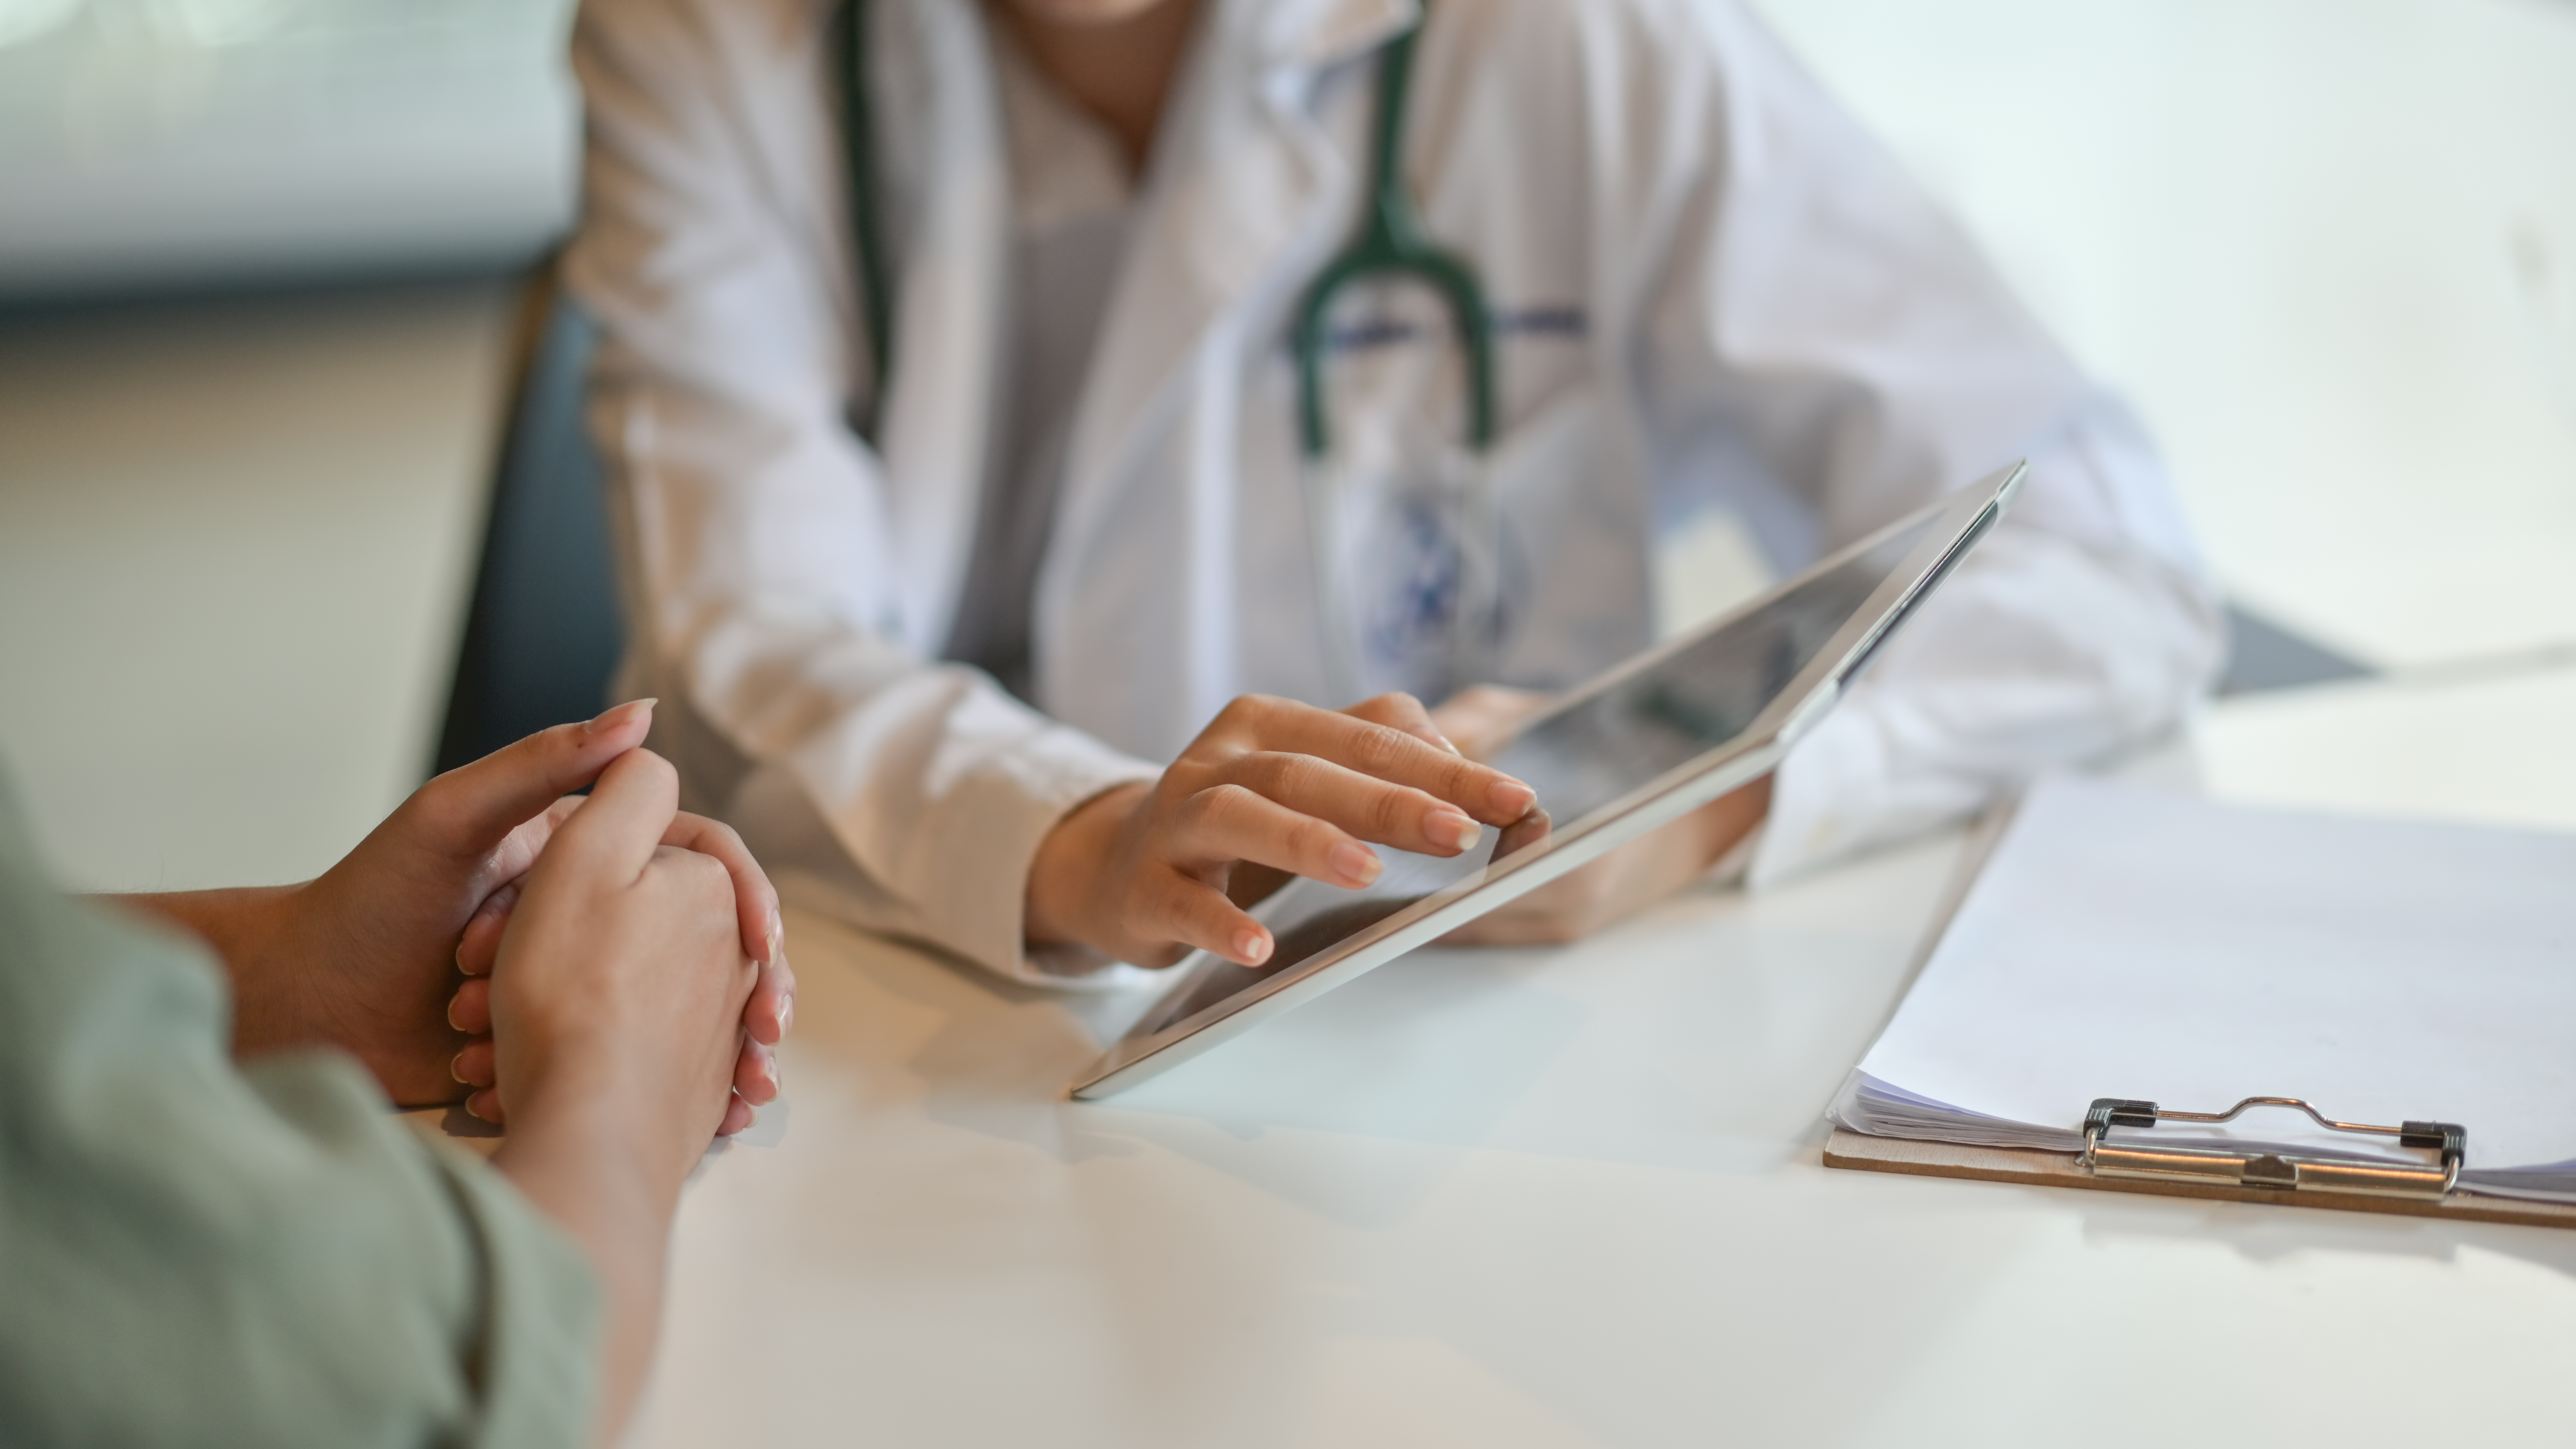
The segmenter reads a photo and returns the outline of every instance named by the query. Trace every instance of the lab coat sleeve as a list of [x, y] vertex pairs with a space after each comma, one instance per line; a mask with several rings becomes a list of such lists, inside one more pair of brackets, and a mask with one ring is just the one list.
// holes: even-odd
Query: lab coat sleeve
[[2221, 618], [2160, 459], [2124, 406], [2085, 376], [2033, 322], [1964, 237], [1736, 0], [1632, 0], [1590, 12], [1588, 56], [1602, 75], [1605, 46], [1635, 84], [1591, 107], [1631, 165], [1604, 169], [1595, 215], [1627, 265], [1602, 268], [1600, 314], [1614, 319], [1668, 516], [1688, 505], [1674, 490], [1707, 490], [1738, 506], [1791, 557], [1837, 548], [2018, 458], [2031, 464], [2020, 502], [1782, 766], [1752, 877], [1759, 882], [1971, 812], [2038, 771], [2095, 759], [2168, 730], [2212, 677], [2222, 650]]
[[581, 1253], [496, 1174], [463, 1152], [433, 1150], [393, 1116], [362, 1068], [338, 1053], [281, 1054], [236, 1070], [225, 1054], [226, 1008], [220, 974], [200, 948], [50, 891], [0, 789], [0, 1225], [0, 1443], [261, 1446], [429, 1445], [567, 1449], [589, 1441], [598, 1351], [599, 1292]]
[[1022, 902], [1028, 869], [1043, 838], [1074, 805], [1157, 770], [1025, 708], [977, 670], [931, 663], [902, 645], [884, 473], [843, 416], [861, 367], [822, 26], [827, 8], [794, 0], [595, 0], [578, 18], [573, 54], [588, 106], [585, 216], [566, 263], [571, 289], [603, 329], [590, 418], [608, 470], [630, 632], [627, 680], [666, 701], [654, 742], [676, 758], [692, 805], [725, 814], [741, 786], [785, 771], [846, 858], [815, 864], [825, 878], [855, 865], [865, 887], [836, 893], [832, 906], [866, 926], [942, 946], [1008, 976], [1037, 980], [1098, 964], [1088, 959], [1033, 961], [1023, 948]]

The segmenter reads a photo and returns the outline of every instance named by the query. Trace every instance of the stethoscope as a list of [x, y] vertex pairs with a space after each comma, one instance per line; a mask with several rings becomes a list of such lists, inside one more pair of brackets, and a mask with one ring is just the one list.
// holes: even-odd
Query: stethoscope
[[[1478, 460], [1460, 498], [1456, 574], [1449, 604], [1453, 686], [1487, 679], [1499, 605], [1499, 522], [1484, 458], [1495, 435], [1495, 373], [1491, 315], [1475, 272], [1463, 258], [1432, 243], [1401, 172], [1402, 142], [1414, 48], [1421, 24], [1417, 21], [1385, 44], [1378, 73], [1366, 204], [1357, 236], [1324, 264], [1295, 305], [1290, 344], [1297, 378], [1301, 476], [1328, 679], [1339, 703], [1369, 693], [1362, 626], [1357, 618], [1338, 513], [1343, 505], [1327, 465], [1331, 440], [1323, 383], [1330, 308], [1348, 288], [1374, 279], [1409, 278], [1426, 284], [1446, 303], [1465, 362], [1466, 441]], [[846, 181], [868, 347], [876, 383], [853, 422], [863, 437], [874, 437], [893, 357], [890, 284], [884, 263], [872, 124], [862, 79], [867, 73], [866, 0], [845, 0], [841, 24]]]

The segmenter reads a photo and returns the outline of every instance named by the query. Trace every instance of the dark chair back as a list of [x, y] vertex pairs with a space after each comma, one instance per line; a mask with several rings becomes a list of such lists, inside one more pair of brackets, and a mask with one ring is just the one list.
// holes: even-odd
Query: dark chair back
[[604, 473], [582, 422], [585, 383], [596, 330], [548, 276], [531, 286], [517, 376], [496, 472], [478, 567], [434, 770], [446, 771], [550, 725], [588, 718], [603, 708], [623, 643], [604, 496]]

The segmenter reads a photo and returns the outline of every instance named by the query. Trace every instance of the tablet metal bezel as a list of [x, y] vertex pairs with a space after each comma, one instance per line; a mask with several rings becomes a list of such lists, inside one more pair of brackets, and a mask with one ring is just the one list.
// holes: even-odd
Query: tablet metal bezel
[[[1571, 693], [1518, 726], [1524, 730], [1663, 662], [1782, 595], [1937, 514], [1932, 530], [1768, 706], [1735, 739], [1676, 767], [1539, 846], [1489, 865], [1279, 972], [1279, 976], [1149, 1032], [1133, 1032], [1106, 1052], [1068, 1090], [1075, 1099], [1097, 1099], [1139, 1084], [1289, 1009], [1411, 951], [1767, 773], [1839, 697], [1842, 687], [1892, 631], [2008, 508], [2026, 478], [2026, 464], [2014, 464], [1825, 558], [1782, 584], [1695, 631], [1638, 656]], [[1172, 968], [1176, 982], [1139, 1021], [1151, 1023], [1172, 992], [1184, 990], [1207, 954], [1200, 951]]]

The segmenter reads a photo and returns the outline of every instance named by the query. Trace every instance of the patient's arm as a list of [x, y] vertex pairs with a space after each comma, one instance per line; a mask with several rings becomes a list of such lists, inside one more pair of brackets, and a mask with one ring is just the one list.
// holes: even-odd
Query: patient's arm
[[[618, 706], [590, 722], [550, 729], [425, 784], [330, 872], [302, 885], [122, 897], [122, 904], [189, 929], [213, 945], [233, 979], [235, 1056], [305, 1045], [335, 1045], [358, 1056], [398, 1104], [419, 1105], [457, 1100], [468, 1088], [456, 1058], [489, 1060], [489, 1048], [468, 1034], [489, 1031], [489, 1011], [478, 986], [465, 1003], [453, 1000], [467, 983], [458, 966], [459, 944], [478, 917], [493, 921], [492, 939], [518, 884], [580, 801], [565, 792], [591, 784], [609, 763], [641, 744], [650, 724], [650, 702]], [[742, 1081], [753, 1104], [775, 1094], [775, 1068], [769, 1054], [792, 1014], [793, 978], [785, 966], [775, 891], [729, 829], [689, 816], [678, 816], [669, 843], [716, 856], [733, 879], [743, 950], [766, 965], [745, 1017]], [[748, 1123], [748, 1113], [737, 1108], [729, 1129]]]

